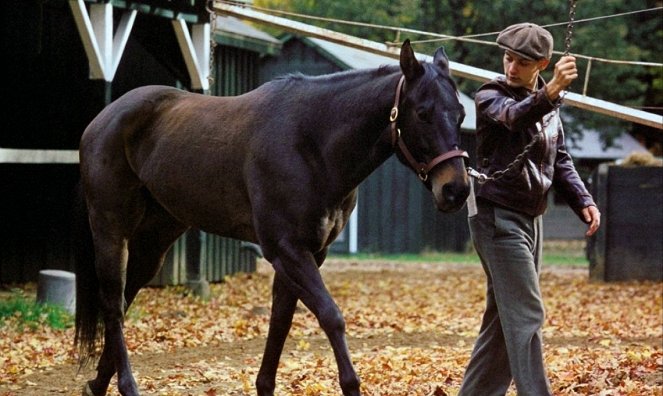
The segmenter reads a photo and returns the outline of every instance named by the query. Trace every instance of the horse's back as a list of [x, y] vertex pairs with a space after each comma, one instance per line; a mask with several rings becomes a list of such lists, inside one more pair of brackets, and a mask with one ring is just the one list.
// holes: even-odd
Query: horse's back
[[153, 118], [154, 109], [163, 101], [180, 95], [180, 91], [172, 87], [160, 86], [145, 86], [129, 91], [105, 107], [89, 124], [82, 135], [80, 151], [83, 161], [88, 150], [93, 150], [98, 154], [98, 150], [104, 147], [108, 147], [108, 140], [118, 139], [122, 133], [126, 133], [132, 129], [137, 127]]

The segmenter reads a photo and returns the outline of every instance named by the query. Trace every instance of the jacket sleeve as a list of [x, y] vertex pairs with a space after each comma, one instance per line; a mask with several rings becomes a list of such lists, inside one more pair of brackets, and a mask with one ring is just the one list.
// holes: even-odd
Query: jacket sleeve
[[485, 84], [477, 93], [475, 97], [475, 101], [477, 108], [477, 112], [487, 117], [511, 131], [534, 131], [537, 130], [529, 127], [535, 123], [541, 120], [543, 116], [549, 113], [555, 108], [555, 104], [548, 99], [544, 89], [536, 91], [519, 101], [514, 99], [500, 86], [496, 84]]
[[581, 220], [586, 223], [581, 211], [586, 207], [596, 205], [574, 166], [573, 161], [566, 148], [563, 129], [561, 122], [559, 119], [557, 146], [557, 152], [554, 166], [553, 187], [556, 193], [562, 197]]

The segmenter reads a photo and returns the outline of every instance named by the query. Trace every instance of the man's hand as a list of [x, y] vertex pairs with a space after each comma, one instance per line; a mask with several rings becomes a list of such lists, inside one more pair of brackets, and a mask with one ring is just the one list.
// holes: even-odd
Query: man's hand
[[586, 233], [586, 236], [591, 236], [596, 232], [599, 227], [600, 223], [600, 217], [601, 215], [597, 207], [592, 205], [582, 209], [582, 214], [585, 220], [589, 225], [589, 227]]
[[578, 76], [578, 71], [576, 66], [575, 57], [571, 56], [563, 56], [555, 65], [553, 77], [546, 85], [546, 92], [550, 100], [556, 100], [562, 91], [568, 87]]

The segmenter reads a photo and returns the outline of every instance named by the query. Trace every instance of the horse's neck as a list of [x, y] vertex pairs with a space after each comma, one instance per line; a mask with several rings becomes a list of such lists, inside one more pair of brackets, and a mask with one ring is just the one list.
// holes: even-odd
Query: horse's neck
[[389, 114], [394, 101], [399, 74], [393, 73], [384, 76], [372, 77], [358, 75], [356, 79], [349, 79], [332, 91], [333, 113], [332, 117], [338, 121], [331, 124], [325, 133], [332, 139], [326, 139], [325, 151], [329, 153], [330, 161], [338, 161], [334, 168], [341, 172], [340, 177], [349, 182], [357, 185], [362, 181], [389, 157], [393, 152], [389, 142], [388, 128], [389, 124]]

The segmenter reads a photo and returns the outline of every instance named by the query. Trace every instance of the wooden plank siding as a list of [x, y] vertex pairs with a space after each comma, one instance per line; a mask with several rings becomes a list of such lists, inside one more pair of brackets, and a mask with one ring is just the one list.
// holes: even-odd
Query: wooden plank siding
[[624, 167], [607, 164], [601, 164], [591, 177], [596, 181], [592, 186], [592, 193], [602, 214], [602, 224], [598, 231], [588, 241], [588, 253], [590, 264], [590, 277], [595, 280], [604, 281], [619, 281], [644, 280], [659, 281], [663, 280], [663, 167], [644, 166], [640, 167]]
[[[408, 167], [399, 162], [396, 156], [392, 156], [362, 183], [359, 187], [358, 210], [360, 214], [358, 242], [360, 252], [387, 253], [418, 253], [426, 251], [463, 251], [468, 248], [469, 238], [469, 228], [467, 224], [467, 212], [466, 207], [453, 214], [444, 214], [437, 211], [431, 194]], [[461, 137], [462, 146], [470, 153], [474, 152], [474, 134], [464, 132]]]

